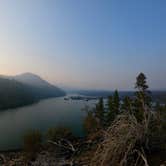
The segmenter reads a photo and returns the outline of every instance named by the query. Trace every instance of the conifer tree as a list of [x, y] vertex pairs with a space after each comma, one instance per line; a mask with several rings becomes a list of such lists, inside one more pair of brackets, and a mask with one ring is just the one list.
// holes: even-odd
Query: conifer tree
[[136, 79], [136, 81], [135, 88], [139, 90], [136, 92], [136, 96], [139, 101], [143, 103], [142, 104], [149, 106], [150, 106], [151, 101], [150, 92], [148, 89], [150, 87], [148, 87], [146, 79], [147, 79], [145, 75], [142, 73], [140, 73]]
[[135, 94], [136, 99], [135, 97], [134, 108], [135, 106], [134, 112], [136, 117], [138, 121], [142, 121], [143, 119], [146, 120], [146, 115], [144, 114], [148, 114], [146, 112], [148, 111], [148, 107], [152, 106], [151, 105], [151, 101], [150, 92], [148, 89], [149, 88], [147, 84], [146, 77], [143, 73], [140, 73], [136, 79], [136, 82], [135, 87], [137, 90]]
[[118, 91], [116, 90], [113, 95], [114, 96], [110, 96], [108, 99], [108, 110], [106, 118], [107, 124], [108, 125], [110, 125], [114, 120], [119, 113], [120, 111], [120, 100]]
[[111, 97], [108, 97], [108, 109], [106, 117], [107, 125], [110, 125], [113, 120], [115, 119], [116, 115], [116, 113], [114, 109], [114, 100], [113, 96], [109, 96]]
[[116, 113], [116, 115], [119, 114], [120, 108], [120, 101], [119, 94], [117, 90], [115, 90], [113, 98], [114, 102], [114, 110]]
[[96, 105], [95, 115], [101, 127], [104, 127], [104, 123], [105, 119], [104, 114], [105, 116], [104, 109], [104, 105], [103, 98], [100, 98], [98, 103]]
[[127, 97], [124, 97], [122, 106], [122, 110], [127, 111], [131, 114], [132, 112], [132, 99], [131, 101], [130, 97], [126, 96]]

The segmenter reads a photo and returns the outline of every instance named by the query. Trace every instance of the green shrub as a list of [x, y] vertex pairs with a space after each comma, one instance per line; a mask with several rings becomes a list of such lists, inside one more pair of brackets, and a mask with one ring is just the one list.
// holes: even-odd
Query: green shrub
[[46, 134], [46, 136], [47, 140], [56, 141], [58, 141], [62, 139], [67, 139], [69, 140], [73, 138], [73, 135], [70, 129], [65, 127], [57, 127], [53, 128], [49, 128]]
[[34, 153], [39, 151], [41, 146], [42, 140], [42, 135], [40, 131], [36, 130], [32, 130], [28, 132], [24, 135], [24, 150], [27, 152], [32, 153], [32, 152]]
[[89, 111], [88, 113], [87, 111], [87, 116], [85, 118], [83, 123], [84, 129], [86, 133], [87, 134], [91, 134], [96, 132], [99, 128], [99, 124], [95, 117], [94, 118], [93, 112]]

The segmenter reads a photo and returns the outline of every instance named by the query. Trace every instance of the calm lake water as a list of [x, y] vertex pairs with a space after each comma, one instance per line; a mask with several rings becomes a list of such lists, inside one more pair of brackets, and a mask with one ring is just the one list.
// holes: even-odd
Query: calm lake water
[[45, 100], [43, 100], [38, 103], [28, 106], [15, 109], [7, 110], [3, 111], [5, 112], [0, 112], [0, 150], [9, 150], [16, 149], [21, 147], [23, 142], [23, 136], [28, 130], [33, 129], [37, 129], [43, 132], [44, 133], [46, 132], [48, 128], [52, 127], [61, 126], [65, 126], [71, 128], [75, 135], [78, 136], [83, 136], [83, 129], [82, 124], [85, 114], [85, 112], [81, 110], [87, 105], [91, 107], [93, 107], [96, 102], [96, 100], [87, 101], [81, 100], [64, 100], [64, 97], [60, 97], [58, 98], [53, 98]]

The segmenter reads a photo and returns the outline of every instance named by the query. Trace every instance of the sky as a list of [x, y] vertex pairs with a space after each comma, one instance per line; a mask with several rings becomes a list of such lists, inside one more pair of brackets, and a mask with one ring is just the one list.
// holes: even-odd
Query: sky
[[134, 87], [135, 79], [140, 72], [144, 72], [147, 76], [150, 87], [157, 90], [166, 89], [166, 18], [166, 0], [0, 0], [0, 74], [9, 75], [13, 75], [27, 72], [31, 72], [39, 75], [52, 83], [63, 87], [78, 88], [82, 89], [129, 90]]

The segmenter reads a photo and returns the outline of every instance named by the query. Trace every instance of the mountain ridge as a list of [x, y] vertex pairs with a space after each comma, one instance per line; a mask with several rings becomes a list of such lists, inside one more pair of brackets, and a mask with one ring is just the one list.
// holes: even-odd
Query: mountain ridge
[[24, 73], [19, 75], [13, 76], [6, 76], [0, 75], [0, 110], [11, 108], [13, 108], [25, 105], [31, 104], [35, 102], [42, 100], [40, 99], [45, 99], [54, 97], [58, 97], [65, 96], [65, 91], [64, 91], [58, 87], [51, 84], [43, 79], [39, 76], [34, 74], [28, 73]]

